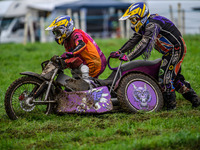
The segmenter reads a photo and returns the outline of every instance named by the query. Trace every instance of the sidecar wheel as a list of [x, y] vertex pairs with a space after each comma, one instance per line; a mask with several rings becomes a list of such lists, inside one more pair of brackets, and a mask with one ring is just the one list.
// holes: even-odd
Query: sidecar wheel
[[[53, 105], [55, 104], [48, 103], [50, 104], [38, 105], [34, 105], [30, 100], [31, 94], [32, 92], [37, 90], [37, 88], [44, 82], [34, 77], [26, 76], [24, 76], [14, 81], [9, 87], [5, 95], [5, 102], [4, 100], [5, 105], [5, 109], [7, 114], [10, 119], [15, 120], [19, 118], [20, 117], [21, 118], [34, 117], [41, 116], [41, 113], [48, 114], [50, 114], [53, 110]], [[44, 100], [45, 95], [43, 94], [42, 94], [34, 101], [40, 100]], [[50, 95], [49, 99], [51, 97]]]
[[161, 90], [159, 86], [153, 79], [148, 76], [141, 73], [133, 73], [135, 74], [130, 74], [124, 77], [121, 81], [117, 91], [117, 96], [121, 106], [123, 110], [130, 112], [135, 112], [133, 113], [140, 112], [144, 112], [142, 111], [149, 112], [155, 112], [161, 110], [163, 106], [163, 98]]

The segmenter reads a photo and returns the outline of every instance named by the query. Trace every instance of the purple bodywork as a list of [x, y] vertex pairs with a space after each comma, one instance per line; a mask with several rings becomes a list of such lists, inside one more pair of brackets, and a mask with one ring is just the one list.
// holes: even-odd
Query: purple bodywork
[[122, 76], [127, 73], [133, 71], [137, 71], [142, 72], [146, 74], [151, 76], [156, 79], [158, 78], [158, 74], [161, 63], [160, 61], [159, 63], [151, 66], [142, 66], [135, 68], [132, 69], [127, 71], [122, 72]]
[[102, 113], [110, 111], [113, 109], [113, 104], [112, 106], [111, 97], [108, 88], [105, 86], [101, 87], [95, 88], [94, 89], [86, 91], [78, 91], [70, 92], [62, 91], [57, 95], [58, 103], [57, 112], [68, 113]]

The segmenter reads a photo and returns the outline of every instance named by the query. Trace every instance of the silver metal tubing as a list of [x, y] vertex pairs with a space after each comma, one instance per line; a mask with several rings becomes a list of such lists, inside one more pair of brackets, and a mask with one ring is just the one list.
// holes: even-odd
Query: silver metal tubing
[[31, 102], [35, 105], [40, 105], [52, 103], [56, 103], [56, 101], [52, 100], [48, 101], [50, 100], [46, 101], [33, 101]]
[[47, 97], [48, 99], [50, 89], [55, 76], [57, 74], [58, 70], [58, 68], [56, 68], [53, 75], [52, 76], [50, 82], [48, 84], [47, 92], [46, 93], [44, 101], [47, 101]]
[[115, 82], [117, 78], [119, 72], [123, 61], [121, 61], [116, 73], [113, 81], [110, 89], [110, 94], [112, 90]]

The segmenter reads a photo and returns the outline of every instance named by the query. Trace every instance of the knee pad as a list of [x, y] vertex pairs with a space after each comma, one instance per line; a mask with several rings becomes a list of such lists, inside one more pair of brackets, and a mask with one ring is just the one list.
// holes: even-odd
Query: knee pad
[[86, 65], [82, 65], [79, 67], [82, 74], [83, 79], [84, 78], [88, 78], [89, 76], [89, 67]]

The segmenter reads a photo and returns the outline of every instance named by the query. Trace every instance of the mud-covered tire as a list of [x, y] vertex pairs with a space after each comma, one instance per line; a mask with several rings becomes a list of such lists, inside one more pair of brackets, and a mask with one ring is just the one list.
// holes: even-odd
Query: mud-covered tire
[[156, 112], [161, 110], [163, 106], [163, 96], [160, 87], [156, 82], [156, 81], [147, 75], [140, 73], [132, 73], [123, 77], [121, 81], [117, 90], [117, 97], [120, 103], [121, 108], [126, 111], [135, 113], [140, 112]]
[[[10, 119], [15, 120], [19, 118], [24, 118], [34, 116], [36, 115], [37, 116], [41, 115], [41, 113], [48, 114], [52, 113], [54, 104], [49, 103], [49, 104], [42, 105], [38, 105], [30, 104], [31, 105], [26, 104], [25, 100], [23, 100], [25, 96], [25, 95], [29, 95], [33, 88], [37, 88], [44, 82], [37, 78], [29, 76], [24, 76], [14, 81], [9, 87], [6, 92], [5, 97], [4, 103], [5, 105], [5, 109], [7, 114]], [[43, 100], [44, 98], [44, 94], [41, 94], [35, 101], [39, 100], [37, 99]]]

